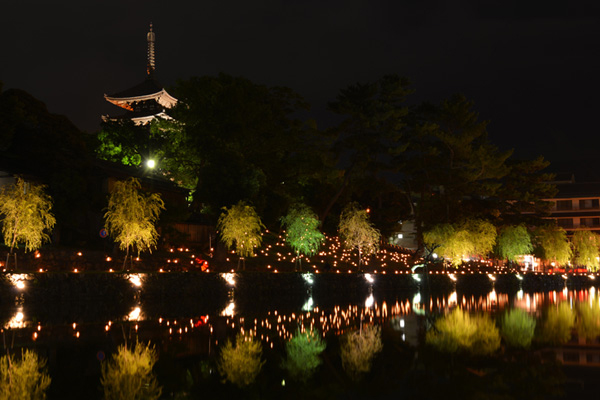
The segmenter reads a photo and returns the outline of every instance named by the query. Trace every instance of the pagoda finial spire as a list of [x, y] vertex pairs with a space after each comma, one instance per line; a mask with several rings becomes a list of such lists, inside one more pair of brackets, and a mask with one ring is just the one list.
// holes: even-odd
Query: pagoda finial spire
[[149, 77], [153, 76], [155, 69], [155, 34], [153, 31], [153, 26], [150, 22], [150, 28], [148, 34], [147, 32], [148, 50], [147, 70], [147, 74]]

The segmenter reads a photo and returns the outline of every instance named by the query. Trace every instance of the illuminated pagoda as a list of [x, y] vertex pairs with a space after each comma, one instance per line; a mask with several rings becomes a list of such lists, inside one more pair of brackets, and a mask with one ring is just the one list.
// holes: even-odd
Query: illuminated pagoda
[[155, 74], [155, 34], [150, 23], [150, 29], [147, 35], [148, 48], [147, 63], [147, 75], [145, 80], [141, 83], [133, 87], [111, 95], [104, 95], [105, 99], [111, 103], [128, 111], [120, 116], [111, 117], [102, 117], [105, 119], [117, 120], [122, 119], [129, 119], [138, 125], [146, 124], [156, 117], [169, 118], [165, 110], [172, 108], [177, 103], [177, 99], [169, 94], [156, 79]]

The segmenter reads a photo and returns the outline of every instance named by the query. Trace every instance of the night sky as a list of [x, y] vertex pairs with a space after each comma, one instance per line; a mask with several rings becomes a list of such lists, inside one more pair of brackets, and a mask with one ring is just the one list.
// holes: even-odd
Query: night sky
[[323, 128], [335, 120], [326, 111], [327, 102], [334, 100], [340, 89], [357, 82], [375, 81], [384, 74], [395, 73], [409, 78], [416, 93], [409, 98], [410, 104], [426, 100], [437, 102], [459, 92], [474, 102], [481, 118], [490, 121], [488, 128], [492, 141], [502, 148], [515, 148], [517, 156], [529, 158], [542, 154], [552, 161], [575, 159], [595, 160], [600, 154], [600, 132], [598, 118], [600, 79], [600, 4], [596, 1], [553, 1], [523, 0], [483, 1], [369, 0], [191, 1], [23, 1], [4, 2], [0, 7], [0, 78], [5, 88], [21, 88], [46, 103], [51, 112], [65, 115], [82, 130], [92, 133], [98, 129], [101, 114], [118, 113], [102, 96], [129, 88], [145, 79], [146, 53], [146, 32], [151, 21], [156, 33], [157, 77], [167, 88], [178, 79], [221, 73], [243, 76], [260, 84], [287, 86], [300, 93], [312, 106], [312, 114]]

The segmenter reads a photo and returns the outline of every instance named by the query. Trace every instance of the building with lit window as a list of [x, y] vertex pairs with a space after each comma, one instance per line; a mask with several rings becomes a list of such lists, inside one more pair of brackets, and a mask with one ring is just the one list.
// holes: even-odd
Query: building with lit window
[[576, 182], [573, 174], [561, 180], [555, 182], [559, 193], [553, 198], [545, 200], [552, 202], [550, 218], [556, 220], [558, 226], [566, 230], [569, 235], [580, 230], [592, 231], [600, 234], [600, 182]]

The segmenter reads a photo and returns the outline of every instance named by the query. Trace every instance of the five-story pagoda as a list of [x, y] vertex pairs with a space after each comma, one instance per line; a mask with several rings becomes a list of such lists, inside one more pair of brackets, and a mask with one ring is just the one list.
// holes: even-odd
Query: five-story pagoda
[[155, 74], [155, 34], [150, 23], [150, 29], [147, 35], [148, 48], [147, 63], [147, 75], [145, 80], [141, 83], [133, 87], [111, 95], [104, 95], [105, 99], [113, 104], [126, 110], [126, 113], [117, 116], [103, 117], [111, 120], [127, 119], [132, 120], [135, 124], [140, 125], [146, 124], [156, 117], [169, 118], [165, 111], [171, 108], [177, 103], [177, 99], [171, 96], [156, 79]]

